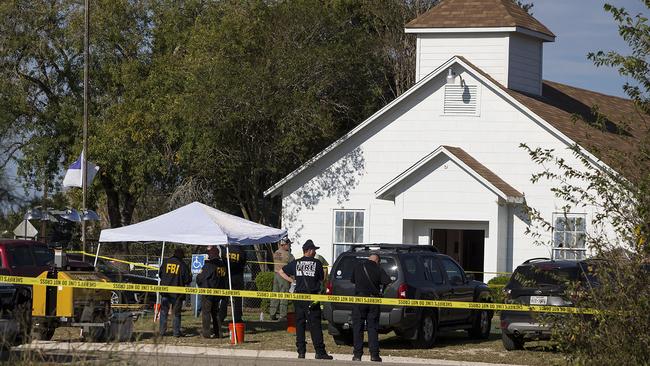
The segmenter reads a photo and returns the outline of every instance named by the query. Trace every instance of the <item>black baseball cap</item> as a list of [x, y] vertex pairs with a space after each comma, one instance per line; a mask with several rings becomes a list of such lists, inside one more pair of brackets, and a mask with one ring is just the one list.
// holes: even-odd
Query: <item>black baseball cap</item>
[[283, 242], [281, 243], [292, 244], [292, 241], [288, 238], [290, 237], [286, 236], [284, 237], [279, 241]]
[[320, 247], [315, 246], [315, 245], [311, 239], [309, 239], [303, 244], [302, 248], [304, 252], [305, 251], [312, 249], [319, 249]]

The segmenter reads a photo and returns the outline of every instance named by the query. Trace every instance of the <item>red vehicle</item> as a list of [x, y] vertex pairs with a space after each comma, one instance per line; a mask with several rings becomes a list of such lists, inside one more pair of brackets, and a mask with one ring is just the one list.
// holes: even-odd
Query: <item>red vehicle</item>
[[[5, 275], [32, 277], [36, 277], [46, 271], [50, 270], [54, 262], [54, 250], [44, 243], [30, 240], [9, 240], [0, 240], [0, 274]], [[79, 260], [68, 260], [68, 267], [77, 270], [93, 271], [93, 265]]]
[[53, 250], [49, 248], [46, 244], [40, 242], [27, 240], [0, 240], [0, 274], [16, 276], [35, 277], [50, 269], [54, 256]]

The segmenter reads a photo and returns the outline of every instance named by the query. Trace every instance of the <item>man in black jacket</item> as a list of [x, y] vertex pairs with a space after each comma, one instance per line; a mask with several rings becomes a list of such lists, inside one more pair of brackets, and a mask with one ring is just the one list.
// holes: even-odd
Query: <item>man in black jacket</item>
[[[190, 270], [187, 264], [183, 261], [184, 257], [184, 253], [181, 248], [177, 248], [174, 252], [173, 256], [163, 261], [159, 271], [160, 284], [163, 286], [186, 286], [191, 282], [192, 278]], [[172, 306], [173, 316], [173, 335], [176, 337], [181, 337], [181, 314], [183, 302], [185, 295], [181, 294], [161, 293], [160, 324], [159, 329], [161, 337], [165, 335], [167, 322], [167, 318], [170, 306]]]
[[[371, 356], [371, 361], [379, 362], [383, 361], [379, 355], [378, 328], [379, 324], [380, 306], [368, 304], [354, 304], [352, 312], [354, 352], [353, 353], [353, 361], [360, 361], [363, 354], [363, 339], [364, 325], [367, 325], [368, 335], [368, 343]], [[380, 257], [376, 254], [371, 254], [369, 258], [356, 265], [352, 273], [351, 282], [355, 284], [355, 296], [370, 297], [381, 297], [383, 292], [383, 287], [391, 282], [390, 278], [380, 265]]]
[[[303, 246], [303, 257], [299, 259], [291, 261], [281, 269], [279, 273], [282, 278], [289, 282], [295, 282], [295, 293], [316, 294], [320, 293], [321, 289], [321, 282], [324, 277], [324, 272], [322, 263], [314, 258], [316, 251], [319, 247], [315, 246], [312, 240], [307, 240]], [[321, 308], [319, 302], [303, 301], [294, 301], [294, 305], [296, 317], [296, 342], [298, 358], [305, 358], [306, 349], [305, 330], [307, 322], [309, 323], [310, 332], [317, 359], [331, 360], [333, 357], [327, 354], [323, 338], [321, 319]]]
[[[227, 267], [226, 261], [230, 261], [230, 272], [232, 288], [234, 290], [244, 290], [244, 271], [246, 266], [247, 260], [246, 252], [243, 250], [241, 245], [228, 245], [228, 251], [224, 248], [221, 249], [222, 259]], [[233, 307], [235, 323], [242, 323], [242, 297], [233, 297]], [[220, 307], [219, 316], [221, 321], [223, 322], [227, 315], [227, 310], [229, 301], [222, 301]], [[226, 288], [228, 288], [228, 280], [226, 277]]]
[[[221, 260], [219, 250], [213, 246], [208, 252], [208, 258], [197, 277], [197, 283], [199, 287], [206, 288], [223, 289], [228, 287], [227, 282], [227, 271], [226, 264]], [[219, 303], [225, 301], [225, 297], [215, 296], [208, 296], [202, 295], [201, 300], [202, 336], [205, 338], [211, 338], [212, 330], [216, 338], [222, 338], [221, 327], [221, 322], [219, 318]]]

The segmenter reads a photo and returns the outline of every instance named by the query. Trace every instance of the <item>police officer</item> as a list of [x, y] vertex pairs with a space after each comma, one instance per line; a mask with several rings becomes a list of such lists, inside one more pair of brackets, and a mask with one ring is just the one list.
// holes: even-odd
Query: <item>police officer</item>
[[[295, 293], [319, 294], [321, 290], [321, 285], [324, 275], [322, 263], [314, 258], [316, 251], [319, 247], [315, 246], [312, 240], [307, 240], [302, 247], [303, 251], [303, 257], [292, 261], [281, 269], [280, 274], [287, 282], [295, 282]], [[313, 345], [316, 353], [315, 358], [317, 359], [330, 360], [334, 358], [326, 353], [323, 337], [321, 319], [321, 312], [320, 303], [308, 301], [299, 301], [295, 300], [294, 304], [296, 316], [296, 342], [298, 358], [305, 358], [306, 348], [305, 331], [307, 321], [309, 323], [310, 331]]]
[[[290, 283], [280, 276], [279, 272], [281, 271], [284, 266], [295, 259], [291, 253], [289, 252], [291, 241], [287, 236], [280, 241], [278, 249], [273, 253], [274, 269], [273, 292], [288, 292], [290, 287]], [[288, 300], [271, 299], [270, 303], [269, 312], [271, 319], [275, 320], [278, 319], [278, 314], [280, 320], [285, 320], [287, 312]]]
[[[184, 252], [180, 247], [174, 251], [173, 256], [164, 260], [159, 270], [160, 285], [165, 286], [186, 286], [191, 282], [192, 278], [190, 270], [188, 266], [184, 261]], [[181, 337], [181, 312], [185, 295], [181, 294], [161, 293], [160, 323], [159, 330], [161, 336], [165, 336], [169, 307], [172, 306], [173, 316], [173, 335], [176, 337]]]
[[[220, 257], [220, 253], [218, 248], [212, 247], [208, 252], [208, 258], [197, 277], [197, 283], [199, 287], [206, 288], [222, 289], [227, 288], [227, 269], [225, 264]], [[221, 323], [219, 317], [219, 309], [220, 302], [225, 302], [225, 298], [220, 296], [209, 296], [203, 295], [201, 299], [202, 336], [205, 338], [210, 338], [213, 331], [216, 338], [222, 338], [221, 327]]]
[[[228, 261], [229, 263], [232, 288], [234, 290], [244, 290], [244, 272], [247, 261], [246, 253], [240, 245], [228, 245], [228, 251], [224, 248], [221, 249], [222, 259], [228, 268], [226, 261]], [[233, 300], [235, 323], [242, 323], [242, 297], [234, 297]], [[222, 323], [224, 321], [227, 315], [228, 301], [222, 301], [220, 306], [219, 317]], [[226, 277], [226, 287], [228, 287], [228, 280]]]
[[[371, 361], [381, 362], [382, 360], [379, 354], [378, 327], [379, 323], [380, 305], [362, 304], [354, 304], [352, 312], [353, 332], [353, 341], [354, 347], [352, 361], [360, 361], [363, 354], [364, 325], [367, 325], [368, 335], [368, 343], [371, 356]], [[391, 282], [390, 278], [380, 265], [380, 257], [376, 254], [371, 254], [369, 258], [356, 265], [352, 273], [351, 282], [355, 284], [355, 295], [366, 297], [381, 297], [383, 292], [383, 287]]]

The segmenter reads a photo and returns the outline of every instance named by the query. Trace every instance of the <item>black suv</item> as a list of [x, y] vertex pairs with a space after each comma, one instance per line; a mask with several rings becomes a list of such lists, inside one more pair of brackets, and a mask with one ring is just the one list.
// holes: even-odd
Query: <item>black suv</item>
[[[373, 253], [379, 254], [381, 259], [380, 264], [390, 277], [393, 282], [384, 289], [384, 298], [424, 299], [433, 300], [479, 302], [491, 302], [490, 293], [486, 284], [473, 280], [473, 276], [465, 274], [464, 270], [449, 256], [441, 254], [432, 246], [397, 244], [373, 244], [371, 245], [358, 245], [338, 257], [330, 272], [330, 281], [327, 285], [327, 294], [354, 296], [354, 285], [350, 281], [352, 270], [360, 260], [366, 259]], [[474, 338], [485, 338], [489, 336], [493, 312], [486, 310], [385, 306], [381, 305], [379, 331], [384, 334], [393, 331], [399, 336], [412, 341], [415, 346], [428, 349], [433, 346], [438, 331], [465, 329]], [[344, 303], [326, 303], [324, 307], [324, 317], [329, 322], [328, 330], [337, 344], [352, 344], [352, 304]]]
[[[566, 292], [567, 285], [573, 282], [585, 287], [597, 286], [598, 282], [589, 267], [595, 264], [589, 260], [553, 260], [546, 258], [535, 258], [526, 261], [515, 269], [509, 281], [503, 289], [506, 303], [510, 303], [527, 305], [572, 306], [573, 304]], [[539, 315], [530, 312], [504, 311], [500, 315], [501, 322], [502, 342], [506, 350], [519, 350], [524, 348], [524, 342], [532, 340], [548, 340], [551, 336], [551, 327], [538, 319]]]

